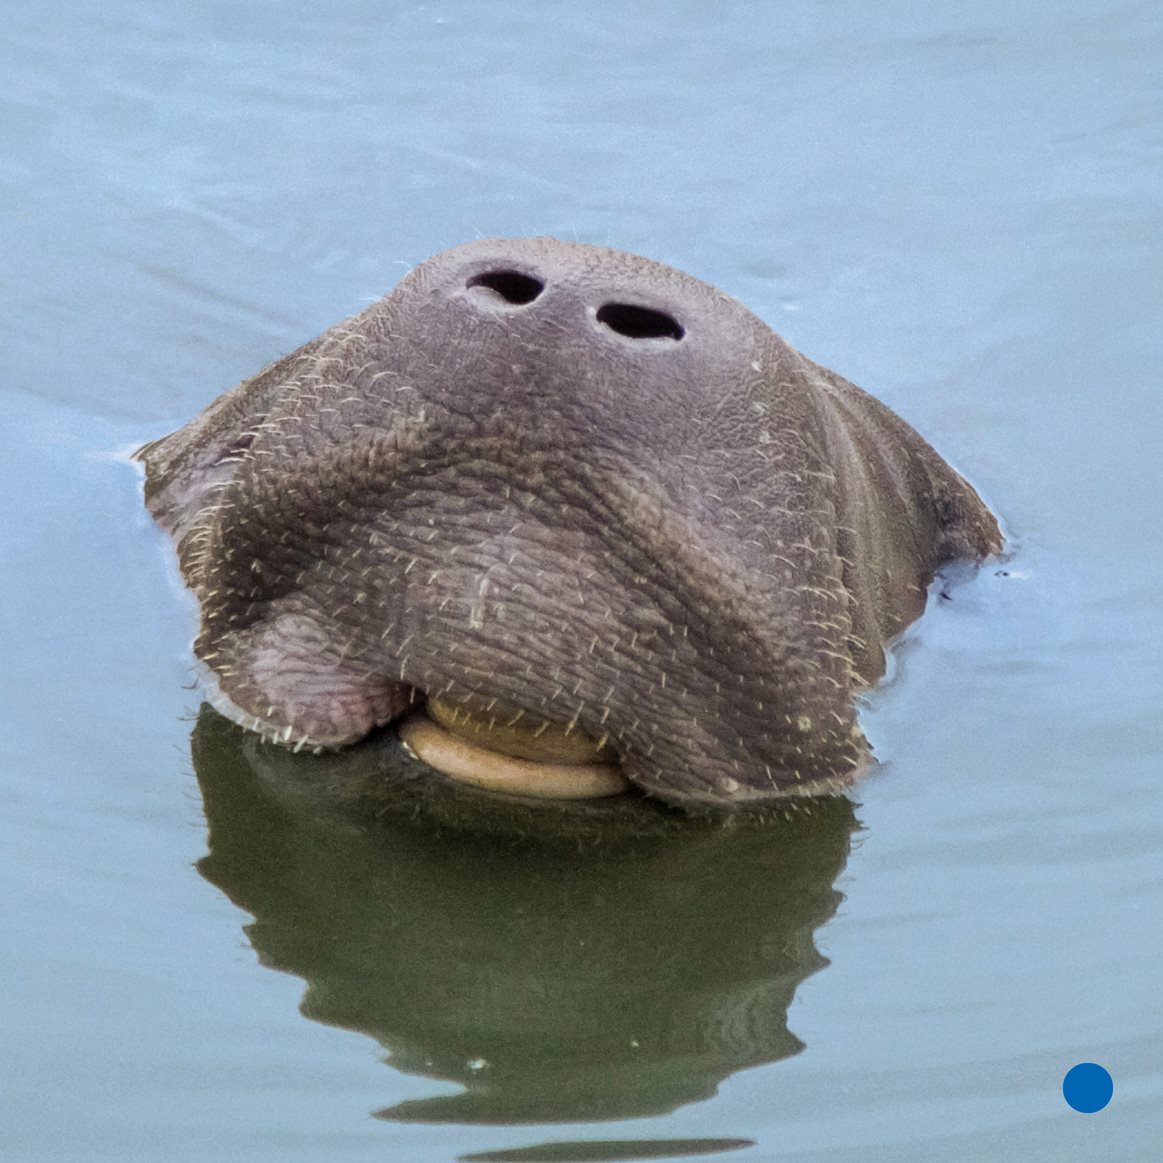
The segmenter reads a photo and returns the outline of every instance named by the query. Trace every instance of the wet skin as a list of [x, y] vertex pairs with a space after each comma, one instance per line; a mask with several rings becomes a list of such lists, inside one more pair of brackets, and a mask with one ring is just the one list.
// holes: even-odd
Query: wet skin
[[921, 612], [934, 572], [953, 559], [979, 560], [1002, 547], [997, 524], [972, 488], [909, 426], [857, 387], [800, 355], [734, 299], [683, 273], [631, 254], [545, 239], [487, 240], [454, 248], [416, 267], [390, 294], [226, 394], [184, 428], [142, 449], [148, 507], [177, 543], [182, 573], [202, 607], [196, 648], [214, 706], [243, 725], [290, 747], [339, 748], [409, 714], [401, 734], [421, 757], [454, 778], [521, 795], [606, 796], [632, 787], [675, 805], [725, 807], [841, 790], [868, 765], [868, 747], [855, 721], [853, 695], [883, 674], [885, 644]]

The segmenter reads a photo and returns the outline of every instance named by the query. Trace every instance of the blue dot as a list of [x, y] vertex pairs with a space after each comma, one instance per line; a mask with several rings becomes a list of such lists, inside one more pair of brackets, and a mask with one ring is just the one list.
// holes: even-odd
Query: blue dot
[[1095, 1113], [1106, 1107], [1113, 1096], [1113, 1081], [1109, 1072], [1102, 1066], [1092, 1062], [1082, 1062], [1069, 1069], [1063, 1080], [1062, 1089], [1065, 1100], [1074, 1110], [1083, 1113]]

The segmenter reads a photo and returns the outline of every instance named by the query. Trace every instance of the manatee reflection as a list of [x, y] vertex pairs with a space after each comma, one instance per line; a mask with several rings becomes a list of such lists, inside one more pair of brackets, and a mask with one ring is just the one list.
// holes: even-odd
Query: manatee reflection
[[[460, 1083], [464, 1093], [399, 1104], [379, 1113], [387, 1119], [493, 1123], [597, 1120], [654, 1115], [712, 1095], [721, 1080], [740, 1069], [789, 1057], [804, 1045], [787, 1029], [786, 1014], [797, 984], [827, 963], [814, 946], [813, 931], [833, 915], [840, 897], [832, 885], [844, 865], [855, 820], [847, 800], [807, 801], [762, 823], [690, 821], [645, 803], [613, 823], [587, 809], [574, 818], [556, 807], [498, 814], [498, 798], [456, 787], [452, 804], [434, 801], [431, 778], [420, 778], [391, 736], [329, 756], [295, 755], [270, 747], [205, 707], [193, 735], [193, 754], [209, 824], [209, 854], [198, 864], [203, 875], [256, 918], [246, 931], [262, 963], [305, 978], [304, 1014], [321, 1022], [364, 1032], [380, 1041], [399, 1070]], [[525, 833], [552, 827], [553, 836], [499, 835], [498, 819]]]

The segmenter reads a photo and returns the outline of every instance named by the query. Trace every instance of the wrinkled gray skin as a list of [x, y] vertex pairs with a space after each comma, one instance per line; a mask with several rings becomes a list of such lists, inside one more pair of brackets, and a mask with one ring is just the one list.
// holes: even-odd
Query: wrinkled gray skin
[[907, 424], [858, 388], [800, 355], [734, 299], [681, 272], [628, 253], [543, 239], [481, 241], [454, 248], [416, 267], [389, 295], [227, 393], [184, 428], [143, 448], [148, 508], [177, 542], [182, 573], [202, 606], [196, 653], [211, 674], [215, 706], [246, 726], [289, 744], [340, 748], [401, 715], [426, 692], [490, 716], [572, 724], [613, 745], [632, 784], [673, 804], [725, 806], [842, 789], [865, 768], [869, 751], [854, 718], [853, 694], [883, 674], [885, 643], [921, 612], [934, 571], [954, 558], [980, 559], [1001, 547], [998, 525], [975, 493]]

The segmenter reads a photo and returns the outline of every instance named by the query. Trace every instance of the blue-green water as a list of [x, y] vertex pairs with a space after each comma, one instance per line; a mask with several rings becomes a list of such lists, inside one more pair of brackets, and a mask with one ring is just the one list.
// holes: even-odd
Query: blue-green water
[[[0, 441], [0, 886], [0, 1156], [7, 1160], [448, 1160], [467, 1155], [602, 1139], [599, 1158], [720, 1149], [747, 1160], [1157, 1160], [1163, 1140], [1163, 586], [1160, 367], [1163, 363], [1163, 10], [1151, 4], [677, 3], [188, 4], [171, 8], [124, 2], [6, 6], [0, 49]], [[740, 297], [800, 349], [877, 393], [972, 477], [1005, 519], [1015, 555], [935, 604], [899, 650], [894, 680], [871, 697], [863, 721], [886, 765], [857, 790], [855, 811], [757, 834], [655, 841], [608, 856], [545, 854], [386, 826], [376, 834], [312, 808], [214, 722], [197, 724], [188, 652], [192, 616], [124, 453], [183, 422], [228, 386], [386, 291], [413, 262], [472, 236], [534, 233], [618, 246], [678, 265]], [[1092, 1059], [1112, 1072], [1115, 1098], [1094, 1116], [1070, 1111], [1059, 1088], [1068, 1067]]]

